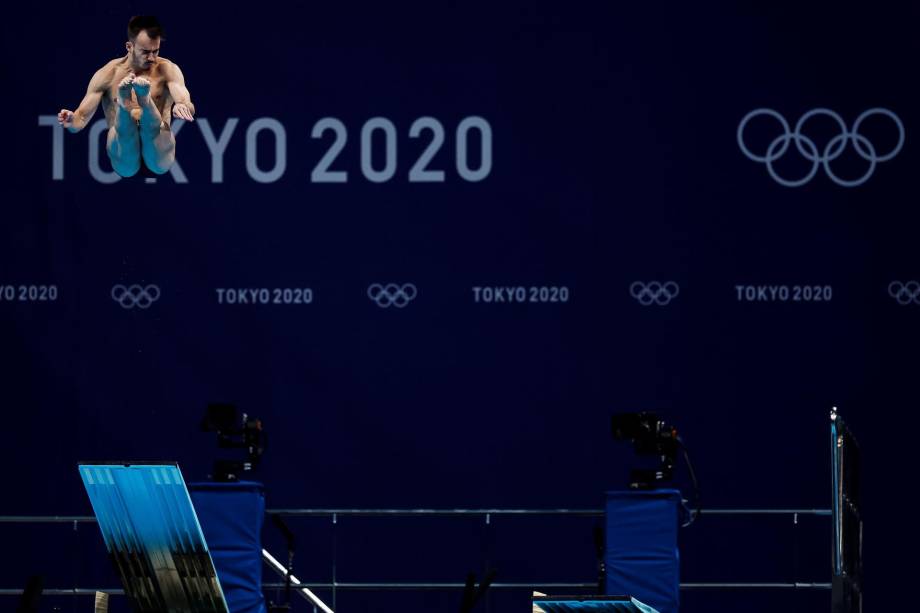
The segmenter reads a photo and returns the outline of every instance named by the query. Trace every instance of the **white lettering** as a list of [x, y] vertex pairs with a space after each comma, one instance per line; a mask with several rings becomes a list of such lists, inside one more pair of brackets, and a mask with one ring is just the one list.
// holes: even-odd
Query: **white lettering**
[[57, 121], [57, 116], [53, 115], [39, 115], [38, 120], [38, 126], [52, 126], [52, 179], [56, 181], [63, 180], [64, 176], [64, 130]]
[[[247, 128], [246, 139], [246, 168], [251, 178], [261, 183], [272, 183], [278, 180], [284, 173], [286, 169], [286, 133], [282, 124], [276, 119], [264, 117], [256, 120]], [[275, 138], [275, 165], [270, 171], [262, 171], [257, 164], [257, 136], [259, 132], [266, 129], [272, 132]]]
[[224, 154], [231, 137], [236, 127], [239, 122], [239, 118], [231, 117], [225, 124], [222, 130], [219, 138], [216, 139], [207, 119], [200, 119], [197, 123], [207, 145], [212, 157], [211, 164], [211, 176], [212, 183], [223, 183], [223, 164]]

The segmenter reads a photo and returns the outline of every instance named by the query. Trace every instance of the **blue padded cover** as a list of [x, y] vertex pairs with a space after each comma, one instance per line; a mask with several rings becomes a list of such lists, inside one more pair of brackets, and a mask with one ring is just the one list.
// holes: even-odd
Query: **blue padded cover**
[[677, 613], [679, 604], [679, 557], [677, 543], [681, 494], [676, 490], [659, 490], [641, 491], [631, 490], [608, 492], [606, 510], [606, 593], [611, 594], [629, 594], [652, 606], [662, 613]]
[[261, 587], [263, 562], [262, 558], [261, 533], [265, 512], [264, 485], [256, 482], [242, 482], [226, 483], [204, 482], [189, 484], [190, 492], [230, 609], [231, 613], [265, 613], [266, 607]]

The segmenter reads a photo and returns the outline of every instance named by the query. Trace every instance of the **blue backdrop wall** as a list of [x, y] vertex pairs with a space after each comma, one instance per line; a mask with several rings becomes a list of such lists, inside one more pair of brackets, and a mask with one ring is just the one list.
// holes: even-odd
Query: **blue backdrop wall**
[[[205, 477], [216, 445], [196, 428], [207, 402], [229, 401], [265, 422], [270, 442], [262, 472], [270, 507], [601, 507], [604, 490], [622, 486], [632, 453], [610, 439], [609, 416], [619, 411], [658, 410], [679, 427], [691, 450], [709, 507], [829, 508], [828, 414], [837, 404], [861, 440], [865, 460], [866, 568], [873, 609], [905, 601], [910, 573], [904, 554], [918, 547], [908, 498], [920, 314], [916, 165], [918, 6], [900, 1], [867, 4], [674, 3], [644, 7], [619, 2], [383, 3], [267, 3], [246, 6], [196, 3], [175, 10], [142, 3], [12, 6], [4, 18], [1, 112], [6, 121], [0, 187], [0, 353], [7, 436], [2, 446], [6, 485], [0, 515], [89, 513], [74, 463], [87, 458], [176, 459], [190, 479]], [[77, 106], [95, 69], [122, 53], [128, 16], [158, 12], [167, 32], [160, 54], [180, 64], [197, 110], [196, 122], [175, 123], [178, 163], [164, 177], [117, 180], [105, 155], [102, 122], [74, 136], [56, 127], [56, 111]], [[683, 574], [690, 580], [829, 580], [829, 556], [823, 548], [793, 571], [792, 553], [770, 551], [774, 527], [751, 520], [686, 537]], [[392, 552], [423, 537], [399, 522], [385, 526], [390, 543], [355, 542], [354, 577], [399, 578], [434, 576], [423, 555]], [[34, 529], [44, 554], [21, 542], [3, 561], [12, 588], [30, 572], [62, 572], [60, 586], [104, 559], [61, 553], [66, 571], [42, 568], [68, 537]], [[594, 555], [587, 532], [545, 520], [510, 529], [552, 540], [584, 539], [559, 566], [590, 582]], [[531, 554], [494, 553], [506, 579], [548, 568]], [[449, 549], [467, 542], [462, 527], [427, 525]], [[753, 562], [747, 575], [730, 561], [768, 553], [780, 561]], [[380, 609], [352, 595], [351, 610]], [[691, 595], [684, 608], [712, 606]], [[808, 529], [828, 541], [824, 522]], [[443, 580], [463, 579], [444, 567]]]

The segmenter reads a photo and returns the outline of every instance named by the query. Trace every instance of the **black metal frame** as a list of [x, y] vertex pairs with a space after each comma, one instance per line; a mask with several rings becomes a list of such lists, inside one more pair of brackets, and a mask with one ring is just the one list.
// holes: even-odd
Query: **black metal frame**
[[834, 407], [831, 413], [832, 476], [833, 494], [832, 498], [833, 540], [832, 613], [862, 613], [862, 548], [861, 487], [860, 483], [861, 457], [859, 446], [854, 436]]

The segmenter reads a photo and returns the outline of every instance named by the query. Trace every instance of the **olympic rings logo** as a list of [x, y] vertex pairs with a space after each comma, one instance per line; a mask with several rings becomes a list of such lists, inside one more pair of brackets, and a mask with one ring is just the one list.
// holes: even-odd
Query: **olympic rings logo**
[[417, 295], [418, 291], [415, 285], [410, 283], [401, 286], [391, 283], [384, 285], [375, 283], [369, 286], [367, 293], [368, 297], [380, 307], [385, 308], [392, 306], [399, 308], [403, 308], [409, 304]]
[[655, 305], [663, 306], [668, 304], [679, 295], [679, 285], [673, 281], [663, 282], [652, 281], [647, 283], [636, 281], [630, 285], [629, 291], [631, 296], [644, 306]]
[[[797, 122], [791, 132], [788, 121], [777, 111], [765, 107], [749, 112], [741, 121], [737, 130], [737, 141], [744, 155], [753, 161], [765, 164], [770, 175], [776, 182], [787, 187], [799, 187], [811, 181], [822, 166], [829, 178], [842, 187], [854, 187], [864, 184], [875, 171], [877, 164], [891, 160], [901, 151], [905, 138], [905, 130], [902, 122], [894, 112], [884, 108], [874, 108], [864, 111], [854, 122], [852, 130], [848, 130], [841, 116], [830, 109], [818, 108], [806, 112]], [[744, 131], [750, 121], [759, 116], [773, 117], [780, 125], [783, 132], [769, 144], [764, 155], [758, 155], [750, 151], [744, 141]], [[879, 114], [892, 120], [898, 132], [898, 143], [887, 153], [879, 154], [872, 142], [858, 131], [866, 119]], [[786, 153], [791, 142], [805, 159], [811, 162], [811, 169], [800, 179], [789, 179], [779, 176], [773, 164]], [[865, 174], [855, 179], [844, 179], [835, 174], [830, 163], [842, 155], [848, 144], [852, 143], [855, 152], [869, 164]], [[802, 129], [808, 120], [818, 116], [829, 116], [840, 128], [840, 133], [830, 139], [821, 152], [812, 138], [802, 135]]]
[[916, 281], [909, 281], [905, 283], [894, 281], [888, 285], [888, 293], [893, 298], [901, 305], [907, 305], [912, 303], [916, 304], [920, 304], [920, 282]]
[[131, 309], [135, 307], [142, 309], [147, 309], [160, 298], [161, 292], [158, 286], [154, 285], [148, 285], [143, 287], [135, 284], [127, 287], [123, 285], [115, 285], [111, 291], [111, 297], [125, 309]]

